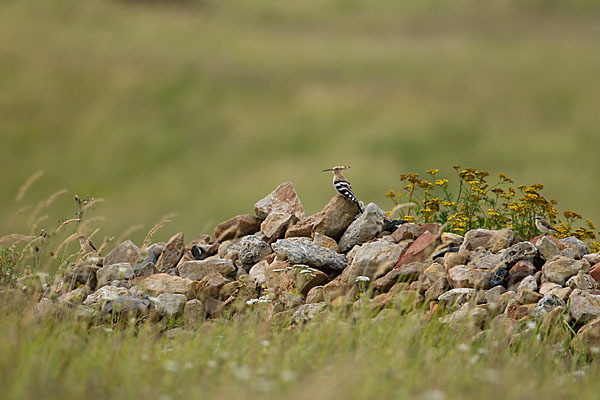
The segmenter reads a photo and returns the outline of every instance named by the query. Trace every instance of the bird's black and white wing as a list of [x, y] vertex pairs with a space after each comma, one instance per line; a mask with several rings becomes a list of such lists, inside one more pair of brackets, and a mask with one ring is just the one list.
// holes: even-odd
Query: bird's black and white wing
[[338, 193], [352, 201], [358, 208], [361, 213], [363, 211], [361, 206], [353, 192], [351, 186], [349, 182], [344, 180], [334, 181], [334, 186]]

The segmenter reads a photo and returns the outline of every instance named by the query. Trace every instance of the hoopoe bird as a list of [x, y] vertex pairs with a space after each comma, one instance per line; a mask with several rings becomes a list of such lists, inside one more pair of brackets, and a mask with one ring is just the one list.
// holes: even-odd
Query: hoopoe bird
[[554, 231], [558, 233], [560, 233], [557, 229], [552, 226], [548, 221], [539, 216], [535, 216], [535, 225], [540, 232], [545, 235], [549, 233], [550, 231]]
[[333, 185], [337, 192], [343, 196], [350, 200], [357, 206], [360, 213], [364, 212], [359, 202], [353, 192], [351, 186], [349, 182], [343, 175], [342, 171], [351, 168], [347, 166], [335, 166], [335, 167], [323, 170], [322, 172], [329, 171], [333, 171], [334, 176], [333, 179]]

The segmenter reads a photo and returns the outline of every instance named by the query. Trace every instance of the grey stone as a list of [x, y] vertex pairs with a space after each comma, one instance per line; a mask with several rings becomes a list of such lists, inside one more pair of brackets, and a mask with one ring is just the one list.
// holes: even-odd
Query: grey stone
[[313, 319], [320, 313], [327, 309], [327, 305], [324, 301], [319, 303], [315, 303], [305, 304], [299, 307], [294, 313], [292, 320], [293, 324], [298, 324], [309, 321]]
[[482, 269], [492, 270], [501, 263], [504, 262], [504, 258], [502, 254], [482, 254], [478, 257], [474, 255], [477, 254], [474, 252], [468, 265], [475, 268]]
[[520, 260], [525, 260], [532, 261], [537, 254], [538, 253], [537, 249], [531, 242], [525, 241], [516, 244], [500, 252], [502, 254], [504, 261], [508, 264], [513, 264]]
[[179, 266], [179, 277], [195, 280], [200, 280], [210, 273], [217, 272], [224, 276], [227, 276], [235, 272], [236, 268], [231, 260], [227, 259], [223, 259], [216, 257], [211, 257], [204, 260], [195, 260], [187, 261]]
[[579, 289], [574, 289], [570, 296], [570, 313], [571, 315], [577, 323], [586, 323], [600, 315], [600, 295], [595, 295], [587, 293]]
[[476, 229], [474, 230], [468, 231], [465, 235], [459, 251], [459, 252], [472, 251], [479, 247], [487, 248], [488, 243], [492, 237], [494, 235], [495, 231], [484, 229]]
[[95, 292], [87, 296], [87, 298], [83, 301], [83, 305], [89, 306], [94, 308], [98, 308], [106, 301], [113, 300], [121, 296], [128, 296], [128, 291], [124, 288], [120, 288], [109, 286], [104, 286], [99, 289]]
[[118, 246], [113, 249], [104, 259], [103, 266], [109, 266], [113, 264], [127, 263], [131, 265], [135, 265], [140, 257], [140, 250], [134, 243], [129, 240], [127, 240]]
[[566, 303], [561, 299], [555, 295], [551, 294], [545, 296], [539, 300], [536, 307], [533, 312], [534, 317], [538, 317], [549, 312], [557, 307], [561, 307], [566, 308]]
[[594, 278], [588, 274], [584, 274], [581, 270], [576, 275], [570, 278], [566, 282], [566, 286], [567, 286], [573, 289], [580, 289], [585, 290], [594, 289], [596, 286], [596, 282]]
[[565, 285], [567, 279], [581, 271], [585, 273], [588, 273], [590, 269], [589, 263], [585, 260], [576, 260], [562, 256], [558, 256], [546, 262], [542, 268], [543, 276], [545, 280], [557, 283], [561, 285]]
[[451, 287], [456, 288], [464, 288], [469, 287], [469, 272], [470, 268], [464, 265], [459, 265], [451, 268], [448, 272], [448, 281]]
[[97, 276], [97, 287], [101, 287], [106, 285], [110, 283], [114, 280], [123, 280], [132, 279], [134, 275], [133, 269], [129, 263], [120, 263], [116, 264], [111, 264], [103, 267], [98, 270], [96, 274]]
[[218, 257], [224, 259], [229, 259], [233, 261], [238, 260], [239, 256], [239, 252], [241, 249], [241, 242], [242, 238], [238, 238], [234, 239], [228, 240], [221, 243], [218, 248]]
[[458, 308], [475, 296], [476, 290], [472, 288], [456, 288], [448, 291], [439, 296], [438, 299], [439, 302], [444, 304], [451, 308]]
[[242, 262], [242, 265], [247, 266], [247, 270], [253, 265], [259, 261], [266, 256], [272, 253], [271, 246], [264, 241], [254, 236], [246, 236], [241, 239], [240, 244], [240, 249], [238, 255], [239, 260]]
[[545, 260], [550, 260], [555, 256], [560, 255], [560, 251], [553, 241], [545, 236], [541, 236], [537, 241], [535, 245], [541, 257]]
[[271, 245], [278, 257], [289, 260], [293, 264], [300, 264], [307, 265], [325, 272], [340, 271], [344, 269], [347, 265], [345, 256], [337, 253], [329, 249], [317, 245], [309, 241], [299, 239], [280, 239]]
[[184, 307], [183, 314], [183, 318], [187, 324], [195, 324], [202, 321], [206, 319], [206, 313], [203, 305], [201, 301], [197, 299], [193, 299], [186, 302]]
[[[158, 255], [157, 250], [152, 250], [146, 258], [142, 262], [138, 264], [133, 267], [134, 275], [136, 277], [144, 276], [148, 276], [154, 273], [158, 272], [156, 268], [156, 264], [158, 260]], [[162, 248], [161, 251], [162, 254]]]
[[63, 305], [74, 306], [82, 303], [85, 299], [87, 295], [87, 288], [84, 286], [80, 286], [80, 287], [62, 295], [57, 299], [57, 303]]
[[[353, 260], [349, 267], [348, 276], [348, 283], [353, 283], [358, 276], [365, 276], [371, 279], [375, 279], [384, 275], [392, 269], [398, 260], [402, 252], [403, 247], [394, 243], [380, 240], [375, 242], [367, 243], [361, 246], [354, 256]], [[423, 265], [420, 271], [421, 273], [425, 267]]]
[[154, 299], [155, 306], [160, 316], [170, 318], [177, 315], [182, 313], [184, 309], [187, 299], [185, 295], [181, 294], [167, 293], [163, 293]]
[[104, 303], [101, 309], [101, 314], [104, 315], [125, 314], [129, 315], [142, 316], [149, 314], [150, 305], [150, 301], [146, 299], [141, 299], [130, 296], [117, 296], [116, 298], [108, 300]]
[[375, 237], [380, 233], [383, 227], [385, 218], [385, 213], [375, 203], [369, 203], [364, 209], [363, 213], [353, 221], [344, 233], [338, 243], [341, 251], [345, 252], [351, 249], [354, 245], [358, 245], [373, 239]]
[[499, 285], [485, 291], [485, 298], [488, 304], [489, 303], [498, 303], [501, 295], [505, 293], [506, 289], [502, 286], [499, 286]]
[[577, 238], [573, 236], [571, 236], [566, 238], [560, 239], [560, 242], [575, 250], [578, 259], [582, 258], [585, 255], [589, 253], [589, 251], [587, 247], [584, 242]]
[[294, 185], [290, 182], [285, 182], [280, 185], [271, 193], [266, 197], [259, 201], [254, 206], [255, 213], [259, 218], [264, 219], [272, 212], [277, 212], [294, 215], [296, 218], [301, 219], [305, 217], [305, 211], [295, 191]]

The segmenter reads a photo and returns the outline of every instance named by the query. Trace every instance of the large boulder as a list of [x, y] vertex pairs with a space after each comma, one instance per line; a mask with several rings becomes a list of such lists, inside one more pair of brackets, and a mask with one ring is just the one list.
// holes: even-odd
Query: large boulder
[[228, 259], [223, 259], [216, 257], [211, 257], [204, 260], [193, 260], [187, 261], [178, 267], [180, 277], [192, 280], [200, 280], [209, 274], [217, 272], [224, 276], [227, 276], [235, 272], [236, 268], [233, 262]]
[[339, 240], [350, 225], [358, 213], [358, 209], [355, 204], [343, 196], [339, 194], [332, 198], [322, 211], [318, 215], [315, 220], [312, 231], [317, 232], [335, 239], [335, 240]]
[[183, 255], [185, 246], [183, 233], [179, 232], [171, 237], [165, 246], [157, 262], [156, 266], [158, 271], [163, 271], [168, 270], [175, 267]]
[[488, 248], [488, 243], [496, 231], [484, 229], [476, 229], [467, 232], [461, 245], [460, 250], [462, 252], [468, 251], [472, 251], [479, 247]]
[[132, 265], [136, 265], [137, 261], [140, 256], [140, 250], [134, 243], [129, 240], [126, 240], [118, 246], [113, 249], [104, 259], [103, 264], [105, 266], [109, 266], [113, 264], [126, 263]]
[[369, 203], [364, 209], [362, 214], [351, 223], [344, 233], [339, 241], [340, 251], [345, 252], [349, 250], [355, 245], [359, 245], [372, 239], [380, 233], [383, 227], [385, 218], [385, 213], [375, 203]]
[[557, 245], [550, 239], [546, 236], [542, 236], [536, 241], [535, 245], [541, 257], [545, 260], [550, 260], [555, 256], [560, 255], [560, 251]]
[[305, 211], [296, 193], [294, 186], [291, 182], [285, 182], [280, 185], [271, 193], [266, 197], [259, 201], [254, 206], [255, 214], [261, 219], [265, 219], [271, 212], [277, 212], [294, 215], [296, 218], [301, 219], [305, 217]]
[[327, 248], [316, 245], [309, 240], [301, 238], [295, 239], [280, 239], [271, 245], [274, 251], [279, 258], [288, 260], [293, 264], [303, 264], [318, 269], [327, 273], [334, 271], [341, 271], [347, 266], [347, 262], [345, 256], [337, 253]]
[[365, 244], [357, 251], [349, 267], [348, 276], [348, 283], [353, 283], [358, 276], [365, 276], [371, 279], [375, 279], [383, 276], [393, 268], [402, 252], [403, 247], [394, 243], [381, 240]]

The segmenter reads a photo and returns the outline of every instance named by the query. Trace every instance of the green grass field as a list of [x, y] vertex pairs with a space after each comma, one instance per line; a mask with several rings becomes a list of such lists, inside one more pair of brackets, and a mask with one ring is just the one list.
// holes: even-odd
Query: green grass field
[[[165, 215], [176, 211], [179, 216], [154, 236], [158, 241], [182, 230], [188, 241], [234, 215], [253, 212], [253, 204], [284, 181], [292, 181], [309, 215], [320, 210], [334, 194], [329, 175], [319, 171], [340, 163], [353, 166], [347, 174], [359, 199], [392, 208], [384, 193], [401, 188], [399, 174], [437, 168], [450, 175], [454, 164], [503, 173], [524, 184], [543, 183], [545, 197], [558, 199], [560, 210], [572, 209], [600, 223], [598, 164], [600, 113], [600, 3], [590, 0], [463, 1], [311, 0], [298, 2], [230, 1], [6, 0], [0, 3], [0, 222], [0, 234], [49, 232], [77, 211], [73, 194], [104, 199], [87, 217], [101, 217], [88, 225], [86, 234], [100, 228], [95, 238], [127, 236], [140, 245], [149, 229]], [[365, 315], [336, 314], [330, 320], [284, 331], [251, 313], [230, 321], [208, 321], [196, 331], [184, 331], [167, 338], [157, 327], [94, 329], [75, 319], [37, 321], [3, 301], [0, 306], [0, 386], [5, 399], [123, 398], [167, 400], [188, 397], [211, 399], [267, 398], [272, 399], [405, 398], [426, 400], [500, 398], [597, 398], [599, 363], [567, 346], [565, 337], [546, 339], [532, 332], [510, 342], [503, 337], [474, 341], [468, 332], [453, 332], [437, 323], [421, 325], [422, 313], [390, 313], [388, 318], [374, 322]], [[17, 202], [20, 187], [39, 169], [44, 171]], [[68, 189], [47, 208], [43, 202], [60, 189]]]
[[[0, 167], [3, 172], [0, 214], [2, 233], [27, 231], [31, 225], [27, 211], [14, 219], [16, 212], [66, 187], [70, 191], [56, 201], [43, 225], [55, 226], [57, 219], [73, 215], [72, 194], [106, 199], [93, 215], [104, 217], [98, 237], [117, 236], [136, 224], [145, 226], [130, 236], [140, 242], [146, 231], [166, 213], [179, 212], [168, 231], [183, 231], [188, 239], [211, 230], [219, 222], [236, 214], [252, 212], [252, 205], [283, 181], [293, 181], [309, 214], [318, 211], [334, 193], [329, 177], [319, 170], [339, 164], [353, 166], [348, 175], [360, 200], [387, 205], [384, 192], [401, 187], [398, 174], [436, 168], [448, 172], [455, 163], [507, 174], [523, 184], [544, 183], [546, 197], [558, 199], [560, 208], [572, 209], [599, 221], [596, 152], [600, 143], [600, 84], [596, 76], [600, 66], [600, 7], [594, 2], [418, 1], [400, 2], [310, 1], [299, 4], [260, 2], [153, 2], [94, 0], [83, 2], [62, 0], [45, 4], [9, 0], [0, 4]], [[46, 171], [18, 204], [14, 200], [20, 186], [39, 169]]]

